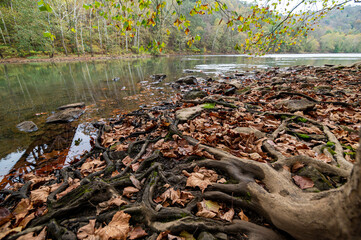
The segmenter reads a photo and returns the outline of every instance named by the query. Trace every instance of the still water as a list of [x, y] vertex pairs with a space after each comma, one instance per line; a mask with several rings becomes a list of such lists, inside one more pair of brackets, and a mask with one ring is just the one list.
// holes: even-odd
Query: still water
[[[94, 134], [94, 129], [81, 123], [109, 116], [124, 111], [135, 110], [141, 105], [148, 104], [152, 102], [166, 100], [173, 92], [169, 83], [184, 75], [225, 74], [229, 72], [250, 70], [259, 68], [263, 69], [274, 66], [285, 67], [295, 65], [311, 65], [320, 66], [326, 64], [350, 64], [361, 60], [361, 54], [279, 54], [259, 57], [251, 57], [242, 55], [192, 56], [178, 56], [154, 58], [128, 59], [101, 61], [53, 63], [5, 64], [0, 66], [0, 178], [12, 169], [27, 165], [28, 171], [41, 163], [46, 165], [47, 159], [63, 156], [63, 164], [69, 156], [77, 148], [88, 149], [86, 136]], [[85, 102], [87, 106], [86, 113], [80, 120], [70, 124], [61, 124], [53, 125], [45, 124], [46, 118], [60, 106], [77, 102]], [[33, 133], [21, 133], [16, 128], [16, 124], [26, 120], [34, 121], [38, 126], [40, 131]], [[162, 82], [155, 85], [149, 75], [163, 73], [168, 77]], [[80, 140], [81, 144], [74, 144], [75, 140]], [[45, 154], [49, 154], [48, 158], [40, 158]]]

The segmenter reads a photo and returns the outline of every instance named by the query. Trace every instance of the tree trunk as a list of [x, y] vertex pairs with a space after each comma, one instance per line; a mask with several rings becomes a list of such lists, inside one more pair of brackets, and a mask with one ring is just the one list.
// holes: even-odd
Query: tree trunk
[[68, 56], [68, 53], [66, 45], [64, 39], [63, 28], [62, 23], [60, 23], [61, 35], [62, 39], [62, 43], [65, 53], [66, 56]]
[[90, 42], [89, 46], [90, 44], [90, 50], [92, 58], [94, 56], [92, 42], [92, 13], [90, 10], [89, 17], [89, 30], [90, 38]]

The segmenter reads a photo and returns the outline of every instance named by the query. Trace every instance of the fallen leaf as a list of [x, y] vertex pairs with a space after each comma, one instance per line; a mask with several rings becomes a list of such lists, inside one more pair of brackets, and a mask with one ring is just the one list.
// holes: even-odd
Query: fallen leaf
[[137, 189], [141, 189], [141, 184], [137, 178], [133, 175], [132, 176], [131, 174], [130, 179], [133, 184]]
[[234, 216], [235, 212], [233, 208], [232, 208], [224, 214], [220, 216], [220, 218], [230, 222], [232, 222], [232, 220]]
[[40, 232], [38, 236], [34, 236], [34, 232], [31, 232], [22, 236], [20, 236], [20, 237], [16, 239], [19, 240], [45, 240], [46, 238], [46, 228], [45, 226], [41, 232]]
[[208, 200], [202, 200], [204, 201], [200, 202], [197, 203], [198, 211], [196, 214], [196, 216], [198, 216], [208, 218], [214, 218], [219, 212], [220, 206], [218, 203]]
[[241, 212], [237, 215], [239, 216], [241, 220], [249, 222], [249, 219], [244, 213], [242, 209]]
[[12, 213], [15, 217], [16, 218], [16, 222], [15, 225], [16, 225], [26, 216], [28, 212], [32, 207], [32, 205], [29, 199], [27, 199], [23, 198], [18, 204]]
[[89, 224], [86, 225], [78, 229], [77, 235], [78, 239], [82, 240], [85, 239], [89, 240], [93, 238], [92, 237], [96, 236], [95, 235], [95, 224], [96, 220], [94, 218], [93, 220], [89, 220]]
[[96, 214], [99, 215], [99, 213], [100, 213], [114, 206], [118, 206], [126, 205], [127, 203], [126, 201], [122, 200], [121, 196], [116, 196], [118, 197], [114, 197], [107, 201], [99, 203], [99, 206], [98, 204]]
[[31, 202], [33, 202], [35, 204], [42, 204], [46, 202], [47, 201], [47, 197], [49, 196], [51, 188], [46, 186], [43, 186], [38, 189], [31, 191], [30, 198]]
[[130, 230], [129, 223], [129, 221], [131, 217], [130, 215], [123, 212], [124, 211], [118, 211], [113, 217], [111, 221], [108, 225], [103, 228], [98, 229], [95, 231], [95, 235], [99, 236], [102, 240], [117, 239], [122, 240], [126, 240], [127, 237]]
[[297, 185], [302, 189], [305, 189], [313, 187], [314, 185], [313, 181], [309, 178], [301, 176], [296, 175], [292, 177]]
[[30, 221], [35, 218], [35, 213], [31, 213], [22, 220], [19, 225], [20, 226], [24, 228], [25, 228]]
[[187, 181], [186, 186], [193, 187], [199, 187], [202, 192], [206, 189], [208, 185], [211, 185], [216, 182], [218, 178], [218, 174], [215, 171], [204, 168], [205, 167], [200, 168], [196, 166], [193, 173], [189, 174], [188, 172], [184, 171], [182, 171], [183, 174], [188, 177]]
[[[7, 236], [7, 235], [11, 233], [20, 232], [22, 231], [22, 227], [18, 227], [14, 228], [3, 231], [0, 232], [0, 239], [2, 239]], [[23, 240], [25, 240], [24, 238]]]
[[304, 164], [299, 162], [296, 162], [292, 167], [292, 172], [295, 172], [300, 169], [304, 167]]
[[172, 204], [178, 203], [179, 204], [183, 206], [187, 203], [192, 199], [195, 197], [189, 192], [184, 191], [180, 191], [180, 189], [174, 190], [174, 188], [169, 188], [171, 189], [167, 189], [160, 197], [161, 202], [163, 203], [168, 199], [172, 200]]
[[13, 214], [6, 208], [2, 207], [0, 207], [0, 226], [1, 226], [5, 223], [9, 221], [13, 218]]
[[133, 194], [139, 192], [139, 189], [135, 188], [130, 186], [131, 187], [127, 187], [123, 189], [123, 196], [126, 196], [127, 198], [131, 198]]
[[133, 240], [134, 239], [140, 238], [148, 235], [147, 232], [146, 232], [141, 228], [143, 227], [138, 226], [133, 228], [132, 229], [129, 234], [129, 239]]

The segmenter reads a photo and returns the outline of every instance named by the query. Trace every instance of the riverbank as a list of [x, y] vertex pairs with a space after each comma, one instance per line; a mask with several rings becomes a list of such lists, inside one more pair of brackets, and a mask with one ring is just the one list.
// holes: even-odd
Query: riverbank
[[150, 55], [143, 55], [127, 54], [118, 56], [102, 55], [96, 55], [92, 57], [89, 53], [89, 55], [84, 55], [76, 56], [78, 55], [64, 56], [56, 56], [52, 58], [47, 57], [23, 58], [18, 58], [0, 59], [0, 64], [20, 64], [38, 62], [64, 62], [83, 61], [107, 60], [127, 59], [136, 58], [148, 58], [152, 56]]
[[[361, 161], [355, 155], [361, 123], [360, 80], [361, 64], [351, 66], [328, 66], [321, 67], [299, 66], [282, 69], [277, 68], [229, 74], [224, 77], [197, 78], [189, 76], [178, 79], [172, 86], [181, 93], [157, 106], [144, 106], [136, 111], [93, 124], [99, 129], [98, 137], [94, 139], [94, 149], [64, 169], [48, 172], [44, 175], [31, 173], [18, 176], [19, 180], [13, 190], [1, 192], [6, 198], [2, 204], [7, 214], [5, 231], [8, 239], [37, 234], [43, 239], [61, 237], [84, 239], [90, 237], [105, 239], [172, 239], [176, 236], [180, 239], [278, 239], [292, 236], [296, 238], [310, 238], [320, 233], [319, 225], [308, 223], [316, 221], [321, 223], [323, 238], [338, 236], [339, 228], [327, 224], [332, 217], [344, 222], [348, 219], [343, 215], [335, 215], [335, 209], [342, 208], [343, 199], [335, 197], [344, 194], [354, 179], [349, 175], [355, 161], [358, 167]], [[355, 215], [357, 204], [347, 202], [347, 207]], [[360, 176], [358, 171], [354, 176]]]

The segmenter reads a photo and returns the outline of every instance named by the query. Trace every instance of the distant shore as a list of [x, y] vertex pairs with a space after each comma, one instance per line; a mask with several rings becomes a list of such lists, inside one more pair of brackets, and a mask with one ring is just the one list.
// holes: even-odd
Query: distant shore
[[4, 59], [0, 59], [0, 64], [17, 64], [37, 62], [62, 62], [83, 61], [104, 60], [126, 59], [133, 58], [145, 58], [152, 57], [149, 55], [137, 55], [133, 54], [119, 55], [96, 55], [92, 56], [87, 54], [88, 55], [84, 55], [76, 56], [78, 55], [62, 56], [56, 56], [52, 58], [51, 58], [44, 56], [37, 58], [22, 58], [20, 57]]

